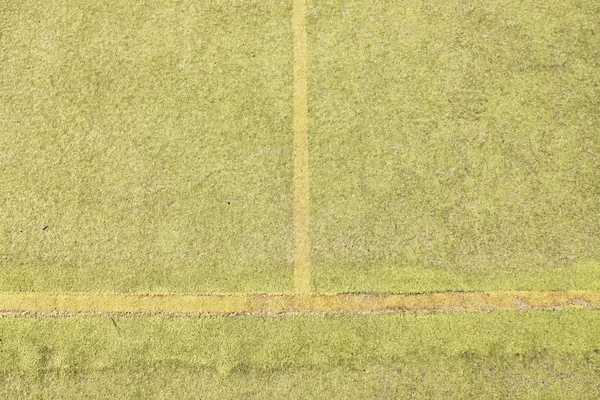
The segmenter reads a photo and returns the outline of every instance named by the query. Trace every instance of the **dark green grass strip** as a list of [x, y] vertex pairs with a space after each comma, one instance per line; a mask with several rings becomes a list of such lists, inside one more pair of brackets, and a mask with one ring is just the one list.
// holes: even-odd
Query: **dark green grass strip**
[[535, 311], [459, 314], [328, 316], [227, 318], [85, 317], [54, 318], [0, 317], [0, 396], [5, 399], [28, 398], [272, 398], [522, 398], [591, 399], [599, 396], [600, 370], [600, 313], [593, 311], [574, 311], [554, 312]]

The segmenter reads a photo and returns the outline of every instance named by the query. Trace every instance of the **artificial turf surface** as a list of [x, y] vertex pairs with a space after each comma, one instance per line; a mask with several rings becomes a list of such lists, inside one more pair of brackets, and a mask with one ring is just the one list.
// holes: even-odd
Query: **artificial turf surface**
[[[283, 0], [153, 1], [140, 2], [51, 0], [43, 1], [0, 1], [0, 291], [201, 292], [284, 292], [293, 290], [292, 2]], [[600, 4], [595, 1], [454, 0], [383, 2], [313, 0], [308, 2], [310, 206], [313, 291], [408, 292], [452, 290], [600, 290], [600, 26]], [[600, 314], [594, 310], [443, 315], [407, 315], [183, 318], [97, 317], [42, 318], [7, 316], [0, 318], [0, 398], [598, 398], [600, 394]]]
[[[142, 6], [96, 1], [84, 4], [55, 0], [43, 3], [25, 2], [7, 4], [2, 11], [1, 107], [0, 244], [0, 290], [67, 291], [280, 292], [292, 290], [292, 249], [291, 31], [289, 2], [151, 2]], [[449, 290], [600, 289], [600, 116], [598, 6], [594, 1], [532, 3], [453, 1], [425, 3], [311, 2], [308, 7], [311, 234], [314, 291], [412, 292]]]
[[368, 2], [358, 1], [310, 1], [308, 10], [311, 197], [311, 232], [314, 287], [320, 291], [406, 292], [411, 291], [526, 289], [600, 288], [600, 26], [600, 3], [592, 0], [565, 1], [436, 1]]
[[0, 291], [82, 291], [267, 292], [292, 290], [292, 143], [289, 136], [292, 116], [292, 45], [290, 39], [291, 3], [282, 1], [227, 2], [193, 1], [156, 1], [145, 2], [49, 0], [0, 3]]
[[4, 399], [38, 398], [193, 399], [333, 398], [338, 399], [356, 398], [393, 399], [401, 398], [448, 399], [500, 398], [505, 399], [591, 399], [600, 397], [600, 313], [585, 311], [517, 312], [447, 315], [403, 315], [211, 318], [114, 318], [114, 322], [107, 317], [50, 318], [10, 317], [0, 319], [0, 394]]

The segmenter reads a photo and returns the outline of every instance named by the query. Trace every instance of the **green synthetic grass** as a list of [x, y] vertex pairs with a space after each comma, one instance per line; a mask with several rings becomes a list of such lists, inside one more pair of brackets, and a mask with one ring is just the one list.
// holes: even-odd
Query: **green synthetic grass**
[[0, 319], [0, 394], [4, 399], [31, 398], [204, 398], [376, 398], [381, 399], [404, 398], [487, 398], [592, 399], [600, 395], [600, 313], [581, 311], [563, 312], [517, 312], [447, 315], [405, 315], [250, 318], [114, 318], [114, 322], [107, 317], [34, 319], [26, 317], [7, 317]]
[[[142, 5], [98, 2], [53, 1], [7, 3], [0, 12], [0, 157], [0, 290], [89, 291], [290, 291], [292, 283], [292, 84], [291, 1], [151, 2]], [[526, 2], [453, 1], [382, 3], [311, 1], [308, 8], [311, 234], [314, 287], [317, 291], [410, 292], [449, 290], [600, 289], [600, 156], [599, 113], [600, 7], [593, 1], [530, 3]]]
[[0, 6], [0, 291], [238, 291], [290, 291], [292, 284], [292, 104], [292, 80], [291, 3], [287, 1], [146, 1], [142, 2], [49, 0], [2, 2]]
[[[0, 291], [282, 292], [292, 290], [293, 133], [292, 128], [292, 0], [124, 1], [120, 0], [0, 1]], [[396, 2], [310, 0], [308, 5], [310, 185], [313, 288], [319, 291], [404, 292], [450, 290], [600, 289], [600, 110], [600, 4], [593, 0], [558, 1], [406, 0]], [[600, 398], [600, 314], [597, 310], [432, 315], [313, 316], [269, 318], [0, 317], [0, 399], [292, 398], [585, 399]]]
[[309, 6], [309, 115], [311, 182], [311, 231], [314, 286], [319, 291], [405, 292], [409, 291], [600, 288], [600, 73], [600, 4], [597, 0], [506, 1], [460, 0], [375, 2], [355, 1], [310, 1]]

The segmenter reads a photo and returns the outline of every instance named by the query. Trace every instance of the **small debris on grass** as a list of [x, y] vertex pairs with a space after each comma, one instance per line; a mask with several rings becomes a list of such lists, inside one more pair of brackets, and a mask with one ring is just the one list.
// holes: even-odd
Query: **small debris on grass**
[[120, 333], [120, 328], [113, 317], [111, 315], [109, 318], [111, 321], [116, 330]]

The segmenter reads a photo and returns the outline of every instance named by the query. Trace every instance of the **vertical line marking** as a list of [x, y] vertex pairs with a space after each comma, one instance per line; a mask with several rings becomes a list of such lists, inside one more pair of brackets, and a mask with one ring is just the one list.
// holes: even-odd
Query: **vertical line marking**
[[309, 165], [308, 154], [308, 92], [307, 69], [307, 40], [306, 17], [306, 0], [293, 0], [293, 84], [293, 97], [294, 163], [294, 285], [296, 293], [309, 293], [311, 288], [310, 253], [309, 236], [309, 195], [308, 172]]

